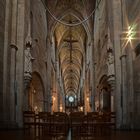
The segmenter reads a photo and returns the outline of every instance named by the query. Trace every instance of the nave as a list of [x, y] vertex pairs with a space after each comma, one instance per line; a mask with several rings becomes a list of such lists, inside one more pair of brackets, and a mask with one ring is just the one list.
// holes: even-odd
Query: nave
[[46, 139], [82, 140], [87, 139], [92, 140], [97, 139], [105, 139], [109, 140], [126, 139], [130, 140], [139, 137], [140, 123], [140, 30], [140, 0], [49, 0], [0, 0], [0, 92], [0, 138], [8, 139], [13, 138], [14, 140], [23, 139]]

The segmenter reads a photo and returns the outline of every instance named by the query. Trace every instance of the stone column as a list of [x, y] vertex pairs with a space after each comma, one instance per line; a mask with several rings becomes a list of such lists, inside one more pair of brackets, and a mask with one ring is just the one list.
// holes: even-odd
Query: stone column
[[[134, 86], [133, 75], [133, 57], [132, 55], [133, 51], [132, 46], [134, 45], [133, 42], [126, 40], [125, 40], [122, 47], [123, 48], [126, 50], [123, 50], [122, 48], [122, 55], [124, 54], [125, 55], [122, 59], [122, 65], [125, 65], [126, 72], [124, 69], [125, 75], [122, 72], [122, 79], [125, 81], [122, 84], [125, 86], [121, 88], [124, 89], [123, 95], [125, 99], [123, 99], [123, 101], [125, 100], [125, 103], [123, 103], [125, 108], [123, 108], [124, 113], [126, 113], [123, 117], [123, 126], [128, 129], [133, 128], [133, 115], [137, 115], [132, 113], [134, 112], [134, 89], [133, 84]], [[126, 6], [126, 0], [122, 0], [122, 15], [123, 21], [122, 19], [123, 27], [123, 31], [126, 31], [130, 25], [129, 26], [129, 22], [131, 23], [132, 21], [128, 21], [131, 19], [128, 14]], [[125, 76], [127, 77], [125, 79], [124, 75]], [[127, 58], [126, 56], [125, 54], [127, 54]], [[125, 34], [126, 36], [128, 35], [126, 34]], [[123, 52], [123, 51], [127, 51], [125, 52]], [[123, 70], [123, 67], [122, 68]], [[124, 93], [125, 92], [127, 93]]]
[[115, 75], [111, 76], [108, 76], [108, 80], [107, 78], [108, 83], [111, 87], [110, 91], [111, 97], [111, 112], [115, 112], [115, 100], [114, 102], [115, 99], [114, 98], [115, 94], [114, 96], [115, 92]]
[[122, 81], [121, 92], [121, 97], [122, 111], [122, 128], [128, 128], [126, 127], [127, 125], [127, 93], [128, 95], [127, 86], [127, 76], [126, 61], [126, 54], [125, 53], [120, 57], [121, 63], [121, 73], [122, 77], [121, 75], [122, 78], [121, 83]]
[[17, 30], [17, 0], [13, 0], [12, 3], [12, 17], [11, 32], [11, 46], [10, 44], [11, 50], [11, 55], [10, 70], [10, 120], [13, 125], [15, 125], [16, 121], [16, 113], [17, 99], [16, 82], [16, 53], [17, 49], [18, 49], [16, 44]]
[[12, 124], [16, 123], [16, 112], [17, 98], [16, 83], [16, 53], [17, 49], [16, 45], [11, 44], [10, 47], [11, 45], [11, 61], [10, 76], [10, 94], [11, 92], [10, 97], [10, 120]]
[[[57, 96], [59, 93], [59, 88], [58, 90], [59, 84], [59, 80], [58, 82], [59, 76], [59, 67], [58, 58], [56, 58], [56, 76], [55, 81], [56, 79], [56, 84]], [[58, 95], [57, 98], [57, 111], [59, 109], [58, 100]], [[56, 56], [58, 56], [57, 54]]]
[[58, 103], [58, 111], [60, 111], [60, 106], [61, 102], [60, 99], [61, 101], [60, 96], [60, 90], [61, 92], [60, 87], [57, 87], [59, 88], [58, 91], [57, 97]]
[[25, 4], [26, 0], [18, 0], [17, 15], [17, 39], [16, 37], [18, 49], [17, 54], [16, 72], [17, 91], [17, 108], [16, 119], [19, 127], [22, 127], [22, 123], [23, 121], [22, 117], [23, 111], [22, 113], [23, 109], [23, 103], [24, 87], [24, 55], [25, 39]]
[[113, 0], [112, 3], [113, 4], [112, 7], [113, 11], [112, 12], [113, 21], [114, 31], [114, 42], [113, 42], [115, 58], [115, 72], [116, 76], [115, 91], [115, 103], [116, 119], [116, 124], [117, 128], [120, 128], [122, 120], [122, 114], [121, 97], [121, 77], [120, 72], [121, 74], [121, 68], [120, 55], [121, 51], [120, 36], [120, 32], [122, 29], [122, 25], [121, 20], [122, 22], [121, 16], [122, 12], [121, 14], [121, 0]]
[[128, 107], [128, 112], [129, 116], [128, 120], [129, 126], [131, 129], [134, 129], [134, 116], [136, 116], [135, 112], [134, 109], [135, 111], [134, 104], [135, 103], [134, 96], [134, 81], [133, 66], [133, 62], [134, 64], [133, 59], [133, 54], [132, 56], [133, 51], [130, 45], [129, 44], [128, 53], [129, 51], [127, 59], [128, 60], [127, 64], [128, 63], [127, 65], [129, 69], [129, 79], [130, 79], [128, 83], [128, 91], [129, 91], [128, 95], [129, 93], [128, 98], [128, 103], [129, 103], [127, 107], [131, 106], [130, 107], [129, 109]]
[[[55, 72], [55, 82], [54, 80], [55, 85], [54, 88], [55, 86], [55, 91], [54, 92], [56, 100], [55, 99], [56, 105], [55, 103], [56, 107], [55, 105], [55, 111], [58, 111], [58, 100], [56, 99], [58, 99], [57, 95], [58, 95], [57, 82], [57, 71], [56, 73], [57, 69]], [[55, 63], [55, 67], [56, 69], [56, 65]]]
[[[47, 99], [46, 97], [47, 102], [47, 106], [45, 107], [47, 107], [47, 111], [51, 111], [51, 102], [52, 104], [51, 99], [51, 81], [50, 83], [51, 79], [51, 52], [50, 54], [51, 50], [51, 42], [49, 36], [47, 36], [47, 77], [48, 81], [47, 86], [47, 95], [46, 93]], [[48, 31], [49, 33], [49, 30]]]
[[10, 67], [9, 62], [10, 61], [8, 56], [9, 54], [9, 49], [10, 49], [12, 48], [8, 46], [10, 46], [9, 43], [11, 40], [10, 35], [11, 37], [11, 33], [9, 32], [11, 29], [11, 21], [12, 23], [10, 16], [11, 18], [12, 6], [11, 2], [14, 2], [10, 0], [6, 0], [4, 1], [6, 5], [5, 10], [5, 21], [4, 38], [4, 47], [3, 62], [4, 62], [3, 65], [3, 92], [0, 96], [1, 99], [0, 100], [1, 105], [0, 106], [1, 111], [0, 120], [0, 127], [6, 127], [3, 125], [6, 125], [8, 118], [9, 120], [10, 107], [9, 109], [10, 105], [9, 106], [10, 102], [10, 98], [9, 96], [10, 94], [10, 89], [9, 91], [10, 86], [9, 79], [9, 71]]
[[[121, 94], [122, 100], [121, 98], [122, 104], [122, 129], [128, 129], [129, 127], [129, 117], [130, 117], [128, 113], [128, 97], [129, 93], [128, 80], [128, 76], [129, 70], [127, 66], [127, 62], [128, 56], [125, 54], [128, 54], [128, 47], [127, 49], [128, 45], [129, 44], [126, 44], [130, 42], [126, 42], [129, 40], [125, 40], [121, 42], [121, 55], [120, 59], [121, 63]], [[126, 10], [126, 1], [124, 0], [122, 0], [122, 6], [121, 4], [122, 12], [122, 29], [123, 31], [128, 28], [128, 22]]]
[[87, 92], [86, 82], [87, 82], [85, 78], [84, 89], [83, 87], [84, 91], [83, 93], [84, 93], [83, 97], [84, 95], [84, 113], [87, 114], [87, 94], [86, 96]]
[[[44, 99], [44, 111], [47, 111], [47, 105], [48, 103], [46, 91], [47, 91], [47, 86], [45, 86], [45, 90]], [[44, 62], [46, 66], [46, 74], [47, 72], [47, 67], [48, 69], [47, 64], [47, 57], [45, 55]], [[45, 79], [46, 79], [47, 82], [47, 75]]]
[[26, 80], [24, 76], [24, 97], [23, 110], [26, 111], [30, 110], [29, 103], [29, 93], [30, 85], [29, 87], [31, 80], [31, 78], [26, 77]]
[[91, 90], [90, 88], [91, 92], [90, 90], [91, 94], [91, 102], [92, 106], [91, 111], [95, 111], [95, 97], [94, 99], [96, 90], [95, 87], [95, 66], [94, 53], [94, 40], [92, 40], [91, 47], [92, 48], [91, 51], [91, 62], [90, 60], [91, 64], [90, 63], [91, 67], [91, 77], [92, 75], [91, 80], [92, 80], [91, 85]]

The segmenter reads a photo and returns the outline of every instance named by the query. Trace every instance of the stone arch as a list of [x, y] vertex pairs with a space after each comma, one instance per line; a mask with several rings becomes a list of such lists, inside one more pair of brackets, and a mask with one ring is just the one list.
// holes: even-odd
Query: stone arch
[[32, 79], [30, 84], [29, 97], [29, 106], [30, 110], [39, 111], [43, 111], [44, 109], [45, 104], [44, 103], [44, 93], [45, 91], [43, 81], [39, 73], [37, 72], [33, 72], [32, 75]]
[[111, 111], [111, 93], [110, 86], [108, 82], [108, 78], [107, 75], [103, 75], [100, 79], [98, 86], [98, 90], [99, 96], [98, 95], [99, 99], [99, 110], [104, 112], [105, 111]]
[[[84, 20], [83, 16], [76, 10], [74, 9], [70, 9], [68, 10], [62, 14], [58, 16], [58, 19], [61, 20], [62, 19], [69, 14], [70, 14], [79, 20], [79, 21]], [[91, 33], [89, 29], [88, 24], [85, 22], [82, 24], [87, 34], [89, 42], [91, 39]], [[57, 24], [61, 24], [56, 21], [54, 22], [53, 23], [50, 28], [52, 29], [50, 31], [51, 35], [50, 37], [51, 39], [57, 26]]]
[[[77, 19], [78, 20], [80, 21], [85, 19], [83, 17], [78, 11], [74, 9], [71, 9], [67, 10], [68, 11], [62, 13], [59, 15], [58, 16], [59, 21], [60, 20], [64, 18], [68, 15], [70, 14], [71, 15]], [[89, 27], [87, 23], [85, 22], [81, 24], [81, 27], [82, 25], [86, 33], [87, 37], [87, 41], [88, 43], [92, 40], [91, 36], [91, 32]], [[56, 21], [54, 22], [53, 23], [50, 28], [50, 32], [49, 41], [51, 42], [54, 35], [55, 30], [59, 24], [62, 24], [57, 21]], [[82, 46], [83, 52], [82, 52], [84, 57], [85, 57], [84, 46]], [[58, 49], [57, 51], [56, 49], [57, 53], [59, 53]]]

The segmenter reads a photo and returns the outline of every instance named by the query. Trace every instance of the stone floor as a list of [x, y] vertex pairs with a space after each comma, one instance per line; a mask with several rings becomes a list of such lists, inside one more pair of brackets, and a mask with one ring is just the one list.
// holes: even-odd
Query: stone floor
[[47, 136], [40, 137], [29, 134], [23, 134], [25, 133], [21, 130], [16, 130], [12, 131], [8, 130], [9, 131], [0, 131], [0, 140], [140, 140], [140, 131], [118, 131], [115, 133], [110, 135], [104, 136], [97, 136], [85, 138], [81, 137], [73, 138], [72, 139], [70, 133], [69, 136], [65, 137], [62, 137], [60, 136], [56, 138]]

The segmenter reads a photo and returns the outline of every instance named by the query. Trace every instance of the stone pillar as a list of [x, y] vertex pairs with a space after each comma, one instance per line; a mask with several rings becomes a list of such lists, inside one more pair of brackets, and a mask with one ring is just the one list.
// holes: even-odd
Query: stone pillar
[[27, 76], [25, 80], [25, 76], [24, 79], [24, 87], [25, 85], [24, 90], [24, 97], [23, 110], [26, 111], [30, 110], [29, 103], [29, 92], [30, 86], [29, 85], [31, 80], [29, 77], [29, 80]]
[[[10, 58], [8, 57], [9, 55], [9, 49], [11, 49], [10, 44], [11, 44], [10, 40], [11, 42], [11, 33], [9, 32], [11, 29], [11, 21], [12, 23], [10, 16], [11, 18], [12, 6], [11, 2], [14, 2], [10, 0], [4, 0], [6, 1], [1, 1], [3, 4], [3, 2], [6, 4], [4, 5], [2, 6], [5, 7], [5, 23], [4, 27], [5, 25], [4, 32], [4, 45], [3, 50], [4, 48], [3, 57], [3, 90], [1, 95], [0, 96], [0, 103], [1, 103], [0, 107], [1, 111], [0, 116], [0, 128], [2, 127], [6, 127], [7, 120], [9, 120], [10, 108], [8, 107], [10, 107], [9, 103], [10, 105], [10, 89], [9, 91], [10, 86], [9, 71], [10, 67], [9, 62], [10, 64]], [[2, 76], [1, 79], [2, 81]], [[6, 8], [5, 6], [6, 5]]]
[[[122, 47], [122, 55], [125, 53], [127, 54], [127, 58], [125, 54], [123, 55], [125, 55], [122, 59], [122, 65], [124, 66], [121, 68], [126, 67], [123, 69], [126, 69], [127, 71], [124, 70], [125, 73], [126, 74], [122, 73], [122, 78], [124, 81], [122, 84], [124, 87], [121, 88], [124, 89], [123, 95], [125, 99], [122, 100], [126, 102], [124, 103], [123, 104], [125, 108], [123, 108], [123, 112], [126, 113], [124, 117], [123, 115], [123, 126], [128, 129], [133, 128], [133, 115], [137, 115], [132, 113], [135, 111], [133, 102], [134, 103], [135, 102], [134, 99], [134, 87], [133, 74], [133, 57], [132, 55], [133, 51], [132, 46], [134, 45], [133, 42], [126, 40], [124, 40]], [[122, 0], [122, 17], [123, 31], [126, 31], [130, 25], [128, 24], [132, 22], [133, 21], [129, 21], [129, 17], [131, 19], [128, 14], [126, 6], [127, 6], [126, 0]], [[124, 53], [123, 51], [127, 50]], [[126, 36], [128, 35], [126, 34], [125, 34]], [[125, 50], [123, 50], [124, 47]], [[124, 77], [125, 76], [126, 76], [126, 78]], [[124, 93], [125, 92], [127, 93]]]
[[[128, 84], [129, 76], [128, 76], [130, 69], [129, 69], [132, 65], [129, 67], [129, 64], [127, 62], [129, 58], [128, 59], [128, 55], [126, 57], [126, 54], [128, 54], [128, 46], [129, 47], [127, 43], [130, 43], [126, 41], [129, 41], [127, 40], [123, 40], [125, 41], [121, 42], [121, 48], [122, 48], [120, 60], [121, 60], [121, 86], [122, 90], [121, 88], [122, 106], [122, 129], [128, 129], [130, 128], [129, 124], [130, 114], [128, 113], [129, 111], [128, 102], [129, 104], [129, 91], [132, 90], [128, 88], [132, 85], [128, 86]], [[122, 12], [122, 23], [123, 31], [127, 29], [128, 27], [128, 22], [126, 10], [126, 1], [124, 0], [122, 0], [122, 6], [121, 4]], [[130, 76], [132, 74], [131, 72]]]
[[129, 118], [128, 119], [129, 127], [132, 129], [134, 129], [134, 116], [136, 116], [135, 112], [134, 109], [135, 111], [134, 104], [135, 103], [134, 96], [134, 81], [133, 66], [134, 66], [133, 59], [133, 51], [130, 45], [129, 44], [128, 52], [130, 52], [126, 55], [128, 55], [127, 59], [128, 61], [127, 68], [129, 68], [129, 72], [128, 75], [129, 73], [128, 91], [128, 106], [126, 107], [130, 107], [128, 109]]
[[[55, 78], [56, 82], [57, 96], [59, 93], [59, 88], [58, 90], [59, 84], [59, 79], [58, 81], [59, 77], [59, 65], [58, 58], [56, 58], [56, 80]], [[59, 110], [58, 101], [58, 95], [57, 98], [57, 107]], [[57, 56], [58, 56], [58, 55], [57, 54]]]
[[[46, 92], [44, 95], [44, 101], [45, 99], [44, 106], [44, 111], [48, 111], [48, 97]], [[48, 69], [47, 64], [47, 58], [45, 58], [46, 71], [46, 74]], [[45, 91], [47, 91], [47, 86], [44, 87], [46, 88]], [[47, 80], [47, 75], [46, 77], [46, 82]]]
[[[51, 42], [49, 36], [47, 36], [47, 59], [46, 57], [47, 61], [47, 77], [48, 81], [46, 87], [47, 87], [46, 100], [47, 102], [46, 107], [47, 111], [51, 111], [51, 103], [52, 105], [51, 98], [51, 52], [50, 54], [51, 50], [50, 52], [51, 48]], [[49, 30], [48, 31], [49, 33]]]
[[115, 112], [115, 99], [114, 98], [115, 94], [114, 96], [115, 92], [115, 75], [111, 76], [108, 76], [108, 80], [107, 78], [108, 84], [112, 87], [110, 88], [111, 100], [111, 112]]
[[58, 87], [59, 88], [58, 91], [57, 97], [58, 101], [58, 111], [60, 111], [60, 106], [61, 102], [60, 99], [61, 101], [60, 96], [60, 88]]
[[17, 49], [18, 49], [16, 44], [17, 30], [17, 0], [13, 0], [12, 3], [12, 17], [11, 32], [11, 46], [10, 44], [11, 50], [11, 55], [10, 70], [10, 120], [13, 125], [14, 126], [16, 122], [16, 111], [17, 101], [17, 97], [16, 84], [17, 86], [16, 79], [16, 53]]
[[121, 61], [121, 75], [122, 79], [121, 83], [122, 81], [121, 92], [121, 97], [122, 111], [122, 128], [128, 128], [126, 127], [127, 125], [127, 93], [128, 95], [127, 86], [127, 74], [126, 70], [127, 72], [126, 67], [126, 54], [124, 54], [120, 57]]
[[117, 128], [120, 128], [122, 120], [122, 114], [121, 97], [121, 77], [120, 72], [121, 74], [121, 68], [120, 55], [121, 51], [120, 36], [120, 32], [122, 29], [122, 24], [121, 22], [122, 20], [121, 13], [122, 15], [121, 10], [121, 0], [113, 0], [112, 3], [113, 4], [112, 7], [113, 11], [112, 12], [113, 21], [114, 31], [114, 43], [113, 41], [115, 60], [115, 73], [116, 77], [115, 88], [115, 103], [116, 119], [116, 124]]
[[[58, 97], [57, 96], [58, 94], [57, 89], [58, 91], [57, 86], [57, 72], [55, 70], [54, 79], [54, 89], [53, 93], [55, 96], [55, 110], [57, 113], [58, 109]], [[55, 67], [56, 69], [56, 65], [55, 63]]]
[[16, 123], [16, 112], [17, 98], [16, 83], [16, 53], [17, 49], [16, 45], [11, 44], [10, 47], [11, 45], [11, 61], [10, 76], [10, 120], [13, 125]]
[[96, 98], [97, 94], [96, 83], [97, 85], [96, 78], [96, 61], [94, 57], [94, 65], [93, 63], [94, 67], [94, 70], [93, 68], [94, 72], [94, 80], [93, 78], [94, 83], [94, 87], [92, 88], [94, 88], [93, 90], [94, 94], [93, 92], [94, 104], [94, 111], [97, 111]]
[[83, 94], [84, 98], [84, 113], [87, 114], [87, 89], [86, 84], [87, 80], [85, 78], [84, 89], [84, 96]]
[[91, 87], [91, 102], [92, 106], [91, 110], [92, 112], [95, 111], [95, 94], [96, 90], [95, 85], [95, 66], [94, 53], [94, 40], [92, 40], [91, 47], [92, 48], [91, 51], [91, 62], [90, 60], [91, 64], [90, 63], [91, 67], [91, 74], [92, 76], [91, 81], [92, 79], [91, 85], [92, 89]]
[[17, 111], [16, 116], [17, 122], [19, 127], [22, 127], [22, 123], [23, 121], [22, 117], [23, 111], [22, 113], [23, 109], [23, 103], [24, 87], [24, 55], [25, 39], [25, 4], [26, 0], [18, 0], [17, 13], [17, 39], [16, 37], [18, 49], [17, 54], [16, 72], [17, 91], [18, 95], [17, 93]]

